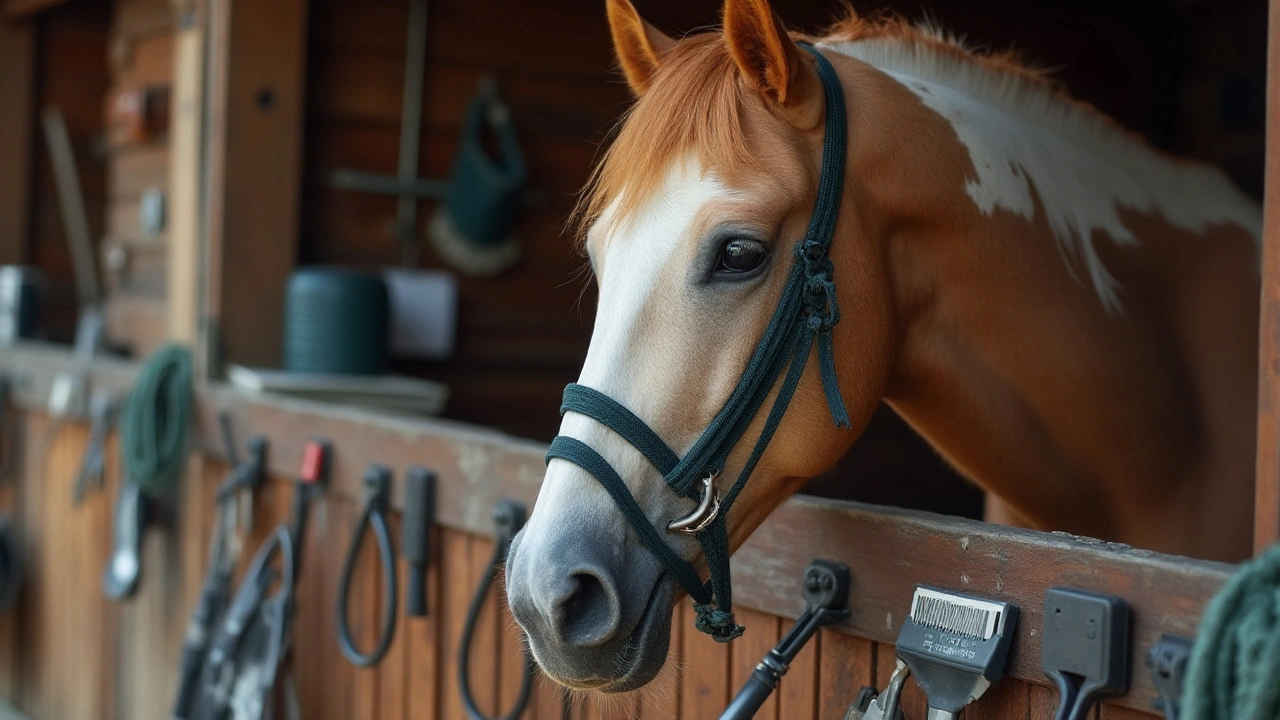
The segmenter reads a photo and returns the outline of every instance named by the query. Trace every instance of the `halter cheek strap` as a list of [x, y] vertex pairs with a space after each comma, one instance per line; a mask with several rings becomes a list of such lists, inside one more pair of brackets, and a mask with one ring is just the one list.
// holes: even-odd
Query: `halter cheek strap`
[[[698, 502], [702, 517], [690, 524], [708, 563], [710, 578], [704, 585], [694, 567], [665, 542], [613, 467], [591, 447], [573, 437], [557, 436], [550, 446], [546, 461], [558, 458], [576, 464], [599, 481], [632, 526], [641, 542], [656, 556], [695, 603], [697, 628], [724, 643], [741, 635], [744, 630], [733, 619], [726, 516], [767, 448], [798, 386], [809, 357], [816, 343], [821, 377], [831, 416], [837, 427], [851, 426], [836, 378], [832, 331], [840, 317], [829, 251], [836, 224], [843, 186], [847, 138], [844, 93], [833, 67], [816, 49], [806, 44], [801, 46], [812, 56], [824, 89], [826, 121], [818, 199], [805, 236], [793, 249], [794, 263], [779, 304], [731, 397], [682, 458], [651, 427], [624, 406], [595, 389], [572, 383], [566, 389], [560, 412], [577, 412], [607, 426], [633, 445], [663, 476], [668, 488]], [[782, 382], [754, 448], [728, 492], [716, 504], [714, 479], [781, 377]]]

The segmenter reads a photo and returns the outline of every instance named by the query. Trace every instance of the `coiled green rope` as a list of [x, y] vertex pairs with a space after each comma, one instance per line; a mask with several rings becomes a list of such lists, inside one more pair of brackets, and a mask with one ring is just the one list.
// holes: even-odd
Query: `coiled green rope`
[[1280, 717], [1280, 543], [1242, 566], [1211, 601], [1202, 619], [1192, 654], [1184, 687], [1183, 720], [1274, 720]]
[[121, 454], [126, 477], [149, 495], [165, 495], [183, 471], [187, 459], [189, 430], [191, 422], [193, 373], [190, 353], [186, 348], [176, 345], [168, 345], [156, 351], [141, 368], [135, 385], [120, 414]]

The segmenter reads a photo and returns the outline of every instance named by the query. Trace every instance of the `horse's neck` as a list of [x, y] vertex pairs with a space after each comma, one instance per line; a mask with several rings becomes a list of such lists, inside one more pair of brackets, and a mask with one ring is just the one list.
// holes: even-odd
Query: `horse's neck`
[[[1003, 498], [1035, 525], [1189, 552], [1166, 535], [1201, 503], [1205, 477], [1216, 472], [1220, 416], [1236, 416], [1238, 401], [1213, 415], [1202, 394], [1235, 392], [1216, 383], [1223, 371], [1250, 374], [1237, 360], [1251, 353], [1236, 333], [1226, 338], [1227, 368], [1205, 368], [1198, 344], [1207, 331], [1180, 318], [1179, 286], [1198, 260], [1192, 229], [1199, 220], [1203, 233], [1243, 206], [1230, 189], [1208, 183], [1194, 200], [1209, 203], [1199, 219], [1194, 208], [1163, 209], [1189, 200], [1180, 187], [1204, 180], [1194, 174], [1151, 179], [1155, 187], [1134, 185], [1152, 167], [1122, 168], [1108, 162], [1167, 163], [1142, 147], [1107, 157], [1066, 154], [1051, 136], [1010, 136], [1024, 124], [993, 109], [987, 118], [972, 114], [985, 106], [934, 87], [903, 93], [905, 78], [872, 91], [883, 103], [888, 92], [904, 104], [878, 134], [900, 172], [868, 183], [878, 205], [903, 213], [890, 240], [889, 255], [903, 331], [900, 364], [886, 399], [962, 472]], [[1237, 273], [1248, 250], [1247, 231], [1236, 232], [1247, 240], [1223, 263], [1225, 276]], [[1064, 229], [1083, 229], [1092, 244], [1059, 244]], [[918, 167], [931, 168], [929, 192], [922, 192]], [[1221, 310], [1245, 316], [1234, 296]], [[983, 147], [1015, 155], [1010, 158], [983, 156]], [[946, 117], [947, 103], [967, 105], [954, 117]], [[1129, 204], [1160, 212], [1122, 211]], [[1221, 288], [1191, 288], [1211, 295]], [[1152, 522], [1134, 520], [1145, 511]], [[1219, 195], [1233, 202], [1213, 204]]]

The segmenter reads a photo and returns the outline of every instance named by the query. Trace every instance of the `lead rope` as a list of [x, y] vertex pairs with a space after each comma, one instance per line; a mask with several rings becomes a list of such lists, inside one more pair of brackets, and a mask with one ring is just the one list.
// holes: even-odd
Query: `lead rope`
[[834, 357], [832, 330], [840, 319], [832, 262], [827, 255], [834, 235], [842, 194], [847, 144], [847, 119], [842, 87], [832, 65], [815, 49], [804, 43], [823, 86], [826, 121], [818, 196], [804, 239], [793, 249], [794, 263], [778, 305], [740, 381], [724, 406], [683, 457], [679, 457], [645, 422], [617, 402], [594, 389], [575, 384], [567, 386], [560, 411], [578, 413], [602, 423], [631, 443], [663, 474], [666, 484], [675, 492], [695, 500], [702, 494], [699, 480], [722, 469], [727, 458], [759, 412], [779, 378], [787, 371], [760, 435], [740, 474], [720, 503], [718, 515], [697, 535], [711, 575], [705, 585], [692, 565], [683, 559], [663, 540], [616, 471], [593, 449], [572, 437], [558, 436], [552, 443], [546, 459], [562, 459], [578, 465], [601, 482], [646, 547], [653, 552], [695, 603], [697, 629], [724, 643], [741, 635], [744, 629], [734, 621], [729, 563], [729, 542], [725, 517], [764, 453], [796, 391], [808, 358], [816, 344], [823, 386], [832, 419], [837, 427], [850, 427], [850, 420], [839, 389]]

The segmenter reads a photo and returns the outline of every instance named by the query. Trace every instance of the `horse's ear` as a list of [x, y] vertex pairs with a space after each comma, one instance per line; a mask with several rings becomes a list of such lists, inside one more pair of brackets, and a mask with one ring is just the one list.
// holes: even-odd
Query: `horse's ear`
[[649, 88], [657, 71], [662, 55], [674, 45], [675, 41], [642, 19], [629, 0], [606, 0], [607, 14], [618, 60], [628, 83], [636, 96], [643, 95]]
[[808, 90], [811, 70], [802, 59], [800, 49], [789, 37], [779, 18], [772, 11], [767, 0], [726, 0], [723, 11], [724, 31], [728, 48], [744, 77], [761, 93], [782, 107], [798, 104]]

